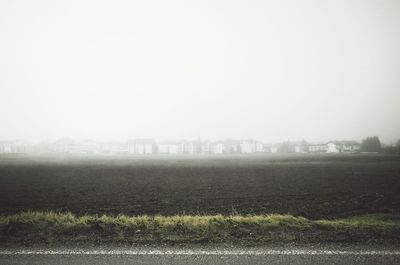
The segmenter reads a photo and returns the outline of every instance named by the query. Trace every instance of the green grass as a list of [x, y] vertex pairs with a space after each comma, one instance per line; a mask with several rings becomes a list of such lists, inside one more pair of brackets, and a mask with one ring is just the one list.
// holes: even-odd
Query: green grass
[[132, 217], [124, 215], [112, 216], [100, 216], [92, 215], [76, 216], [70, 213], [44, 212], [24, 212], [13, 215], [0, 216], [0, 244], [47, 244], [79, 242], [100, 244], [105, 243], [133, 244], [150, 243], [228, 243], [234, 243], [255, 244], [295, 242], [301, 243], [324, 242], [350, 242], [383, 241], [400, 242], [400, 216], [380, 214], [357, 216], [342, 219], [330, 220], [310, 220], [305, 218], [288, 215], [267, 215], [245, 216], [236, 215], [228, 216], [219, 215], [207, 216], [180, 215], [174, 216], [136, 216]]

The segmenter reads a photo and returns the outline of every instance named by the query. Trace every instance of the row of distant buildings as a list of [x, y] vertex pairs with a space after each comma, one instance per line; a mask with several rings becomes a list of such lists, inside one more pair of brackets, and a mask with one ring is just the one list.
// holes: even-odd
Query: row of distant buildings
[[310, 143], [305, 141], [297, 142], [293, 142], [289, 141], [276, 144], [267, 144], [253, 139], [239, 140], [223, 140], [217, 141], [199, 140], [185, 141], [187, 140], [157, 142], [153, 139], [137, 139], [124, 142], [98, 142], [91, 140], [77, 142], [69, 138], [64, 138], [51, 143], [47, 142], [36, 144], [31, 144], [25, 141], [18, 140], [14, 141], [0, 141], [0, 153], [60, 153], [83, 154], [124, 154], [141, 155], [164, 154], [174, 155], [185, 154], [189, 155], [204, 154], [239, 154], [262, 153], [357, 153], [360, 149], [360, 144], [355, 141], [332, 141], [321, 143]]

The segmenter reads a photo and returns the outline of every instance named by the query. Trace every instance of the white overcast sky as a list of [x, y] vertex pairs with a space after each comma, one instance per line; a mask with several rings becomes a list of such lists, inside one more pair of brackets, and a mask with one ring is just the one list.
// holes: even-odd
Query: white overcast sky
[[42, 1], [0, 0], [0, 140], [22, 138], [30, 140], [53, 139], [67, 136], [79, 139], [112, 140], [148, 137], [159, 139], [192, 138], [253, 138], [265, 141], [300, 140], [304, 139], [312, 141], [358, 139], [378, 134], [384, 142], [394, 141], [400, 138], [400, 1], [371, 0], [299, 1], [253, 1], [249, 0], [175, 1], [99, 1]]

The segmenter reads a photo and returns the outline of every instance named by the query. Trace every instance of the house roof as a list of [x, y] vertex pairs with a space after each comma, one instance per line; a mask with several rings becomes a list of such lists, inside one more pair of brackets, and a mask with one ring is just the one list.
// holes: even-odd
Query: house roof
[[309, 143], [308, 146], [326, 146], [327, 143]]
[[336, 145], [361, 145], [356, 141], [352, 140], [348, 141], [350, 140], [344, 141], [340, 141], [334, 140], [336, 141], [331, 141], [327, 142], [327, 144], [332, 143]]

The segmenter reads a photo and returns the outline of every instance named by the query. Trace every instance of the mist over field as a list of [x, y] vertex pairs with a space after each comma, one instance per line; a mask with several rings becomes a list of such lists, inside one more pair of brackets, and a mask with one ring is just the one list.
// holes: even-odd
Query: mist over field
[[368, 136], [378, 135], [385, 143], [396, 142], [400, 136], [400, 103], [400, 48], [400, 3], [394, 0], [376, 1], [318, 1], [314, 0], [300, 1], [156, 1], [25, 1], [17, 0], [0, 2], [0, 140], [23, 139], [37, 141], [53, 141], [65, 137], [103, 141], [143, 138], [170, 139], [242, 139], [253, 138], [265, 142], [298, 141], [361, 140]]

